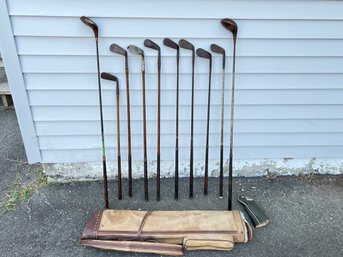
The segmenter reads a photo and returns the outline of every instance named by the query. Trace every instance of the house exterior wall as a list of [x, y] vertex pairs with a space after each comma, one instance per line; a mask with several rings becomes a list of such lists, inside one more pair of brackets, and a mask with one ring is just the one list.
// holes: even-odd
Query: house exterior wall
[[[343, 155], [343, 1], [263, 1], [255, 0], [233, 1], [213, 0], [162, 1], [152, 0], [141, 1], [41, 0], [1, 0], [7, 3], [9, 18], [13, 35], [22, 74], [8, 71], [11, 90], [18, 86], [10, 79], [17, 76], [23, 78], [28, 109], [38, 145], [39, 158], [29, 156], [29, 162], [44, 162], [52, 177], [58, 171], [60, 176], [75, 174], [75, 167], [84, 167], [76, 171], [86, 177], [87, 170], [95, 170], [91, 176], [100, 174], [97, 164], [101, 158], [101, 151], [95, 51], [93, 32], [79, 21], [81, 15], [90, 16], [100, 27], [100, 40], [101, 70], [114, 73], [119, 77], [121, 89], [120, 96], [122, 159], [126, 161], [127, 149], [126, 96], [123, 58], [110, 52], [109, 45], [113, 42], [125, 47], [131, 43], [143, 48], [146, 54], [146, 69], [148, 136], [148, 157], [153, 168], [156, 155], [157, 111], [157, 79], [156, 52], [143, 47], [143, 39], [150, 38], [162, 46], [162, 88], [161, 160], [165, 166], [164, 175], [172, 174], [173, 168], [175, 133], [175, 51], [161, 45], [163, 38], [168, 37], [174, 40], [185, 38], [195, 45], [208, 50], [212, 42], [224, 46], [227, 52], [225, 135], [225, 156], [228, 156], [229, 134], [229, 121], [232, 51], [232, 36], [219, 24], [220, 18], [233, 18], [238, 25], [235, 128], [234, 143], [236, 174], [245, 175], [265, 174], [270, 164], [280, 173], [285, 168], [284, 174], [298, 173], [315, 163], [314, 172], [342, 173], [340, 159]], [[180, 157], [183, 175], [187, 175], [190, 135], [191, 56], [189, 52], [181, 50], [180, 69]], [[205, 141], [207, 90], [207, 61], [196, 58], [195, 135], [195, 158], [197, 162], [197, 174], [202, 175]], [[136, 176], [142, 176], [141, 162], [143, 153], [140, 66], [139, 58], [129, 55], [131, 95], [133, 157], [136, 167]], [[210, 146], [211, 174], [216, 176], [219, 157], [220, 123], [221, 57], [214, 54], [211, 107]], [[116, 157], [115, 96], [113, 85], [103, 81], [104, 114], [107, 152], [108, 159], [114, 161]], [[14, 96], [17, 112], [21, 113], [21, 102]], [[37, 151], [27, 144], [27, 152]], [[10, 62], [4, 53], [5, 66]], [[111, 172], [115, 175], [115, 163]], [[24, 139], [27, 131], [22, 131]]]

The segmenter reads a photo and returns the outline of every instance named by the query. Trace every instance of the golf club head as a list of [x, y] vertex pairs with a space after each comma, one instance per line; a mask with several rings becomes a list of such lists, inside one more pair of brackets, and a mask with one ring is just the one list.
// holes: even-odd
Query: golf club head
[[192, 44], [188, 41], [184, 39], [180, 39], [182, 40], [179, 40], [179, 46], [182, 48], [187, 49], [193, 51], [195, 50], [194, 45]]
[[96, 23], [92, 20], [89, 18], [85, 16], [81, 16], [83, 17], [80, 17], [80, 19], [84, 24], [88, 26], [93, 30], [95, 38], [98, 39], [98, 27]]
[[222, 54], [223, 58], [222, 63], [223, 69], [225, 69], [225, 50], [223, 48], [216, 44], [211, 44], [211, 48], [210, 46], [212, 52], [220, 54]]
[[238, 29], [237, 23], [231, 19], [225, 18], [221, 20], [221, 23], [223, 27], [232, 32], [234, 38], [236, 38]]
[[144, 42], [144, 46], [155, 50], [160, 51], [160, 48], [156, 43], [149, 39], [146, 39]]
[[178, 44], [171, 40], [172, 39], [166, 38], [163, 40], [163, 43], [164, 45], [174, 49], [179, 50], [179, 48]]
[[129, 45], [127, 48], [130, 53], [136, 55], [140, 55], [144, 57], [144, 51], [140, 48], [136, 46], [132, 45]]
[[103, 72], [101, 74], [101, 78], [107, 80], [113, 81], [116, 82], [116, 94], [119, 95], [119, 81], [117, 77], [109, 73]]
[[114, 53], [121, 54], [119, 55], [127, 56], [127, 51], [118, 45], [116, 44], [111, 44], [110, 47], [110, 51]]
[[196, 51], [197, 56], [211, 60], [212, 58], [211, 52], [210, 54], [208, 51], [207, 51], [201, 48], [198, 48]]

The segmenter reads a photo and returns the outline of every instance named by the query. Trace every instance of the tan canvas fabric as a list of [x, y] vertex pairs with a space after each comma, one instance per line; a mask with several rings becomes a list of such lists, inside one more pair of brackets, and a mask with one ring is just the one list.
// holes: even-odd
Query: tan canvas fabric
[[161, 254], [176, 255], [182, 255], [183, 250], [231, 250], [235, 243], [243, 243], [248, 241], [252, 236], [251, 228], [245, 221], [242, 215], [239, 211], [151, 211], [111, 210], [105, 210], [96, 212], [86, 226], [81, 239], [81, 244], [91, 246], [102, 249], [110, 249], [122, 251], [141, 252], [149, 252]]

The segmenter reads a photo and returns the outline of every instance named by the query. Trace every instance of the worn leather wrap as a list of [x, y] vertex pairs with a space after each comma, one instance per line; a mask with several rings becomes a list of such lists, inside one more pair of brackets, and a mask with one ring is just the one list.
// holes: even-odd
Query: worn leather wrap
[[91, 219], [85, 226], [81, 239], [81, 244], [102, 249], [108, 249], [121, 251], [153, 253], [171, 255], [183, 255], [183, 250], [231, 250], [235, 243], [244, 243], [252, 238], [252, 232], [250, 226], [245, 220], [242, 213], [238, 211], [141, 211], [119, 210], [100, 210], [95, 212]]

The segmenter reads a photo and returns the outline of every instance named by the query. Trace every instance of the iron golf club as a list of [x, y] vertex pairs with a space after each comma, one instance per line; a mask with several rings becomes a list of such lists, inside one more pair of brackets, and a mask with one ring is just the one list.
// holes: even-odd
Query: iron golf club
[[211, 44], [211, 51], [222, 55], [222, 88], [221, 109], [221, 125], [220, 146], [220, 173], [219, 192], [219, 196], [222, 197], [223, 195], [223, 168], [224, 148], [224, 101], [225, 95], [224, 97], [225, 91], [225, 57], [226, 59], [225, 51], [223, 48], [215, 44]]
[[176, 135], [175, 154], [175, 187], [174, 198], [178, 200], [178, 187], [179, 167], [179, 123], [178, 125], [179, 119], [179, 47], [177, 43], [168, 38], [163, 39], [163, 44], [168, 47], [172, 48], [176, 50], [177, 75], [176, 88], [177, 92], [176, 93]]
[[193, 154], [193, 147], [194, 149], [193, 140], [194, 120], [194, 89], [195, 59], [195, 50], [194, 45], [187, 41], [183, 39], [182, 38], [179, 42], [179, 46], [182, 48], [193, 51], [192, 52], [192, 79], [191, 108], [191, 131], [190, 152], [190, 168], [189, 193], [189, 197], [192, 198], [193, 196]]
[[161, 79], [161, 52], [160, 48], [156, 43], [149, 39], [144, 40], [144, 46], [158, 51], [157, 65], [158, 69], [158, 123], [157, 128], [158, 132], [157, 141], [157, 169], [156, 190], [156, 198], [158, 202], [160, 199], [160, 114], [161, 94], [161, 87], [160, 89], [161, 83], [160, 85]]
[[237, 37], [238, 27], [235, 21], [232, 20], [227, 18], [221, 19], [221, 23], [223, 27], [231, 32], [233, 36], [233, 58], [232, 79], [232, 86], [231, 105], [230, 126], [230, 145], [229, 166], [229, 175], [228, 196], [228, 210], [232, 210], [232, 190], [233, 192], [232, 183], [232, 178], [233, 156], [233, 136], [234, 114], [234, 100], [235, 78], [235, 73], [236, 51], [236, 41]]
[[142, 90], [143, 110], [143, 133], [144, 153], [144, 190], [145, 200], [149, 201], [147, 200], [149, 199], [148, 192], [148, 177], [147, 156], [147, 140], [146, 119], [146, 107], [145, 86], [145, 64], [144, 51], [140, 48], [136, 46], [130, 44], [127, 48], [130, 53], [132, 54], [141, 56], [141, 64], [142, 84]]
[[116, 119], [117, 127], [117, 156], [118, 176], [118, 199], [121, 200], [122, 198], [122, 181], [121, 162], [121, 156], [120, 137], [120, 112], [119, 107], [120, 109], [119, 102], [119, 82], [117, 77], [108, 73], [104, 72], [101, 73], [101, 78], [103, 79], [112, 81], [116, 83], [116, 115], [117, 121]]
[[196, 49], [196, 53], [199, 57], [204, 58], [209, 60], [209, 79], [208, 94], [207, 119], [206, 138], [205, 160], [205, 167], [204, 186], [204, 194], [207, 195], [208, 193], [208, 168], [209, 148], [209, 134], [210, 114], [210, 101], [211, 95], [210, 97], [211, 89], [211, 85], [212, 65], [212, 55], [208, 52], [201, 48]]
[[121, 55], [124, 56], [125, 60], [125, 67], [126, 83], [126, 87], [127, 107], [127, 117], [128, 137], [128, 191], [129, 197], [132, 197], [132, 160], [131, 139], [131, 134], [130, 113], [130, 96], [129, 77], [128, 58], [127, 51], [118, 45], [113, 43], [110, 47], [110, 51]]
[[105, 144], [104, 127], [103, 115], [102, 100], [102, 94], [100, 74], [99, 50], [98, 43], [98, 38], [99, 40], [98, 33], [98, 27], [96, 23], [89, 18], [85, 16], [81, 16], [80, 19], [84, 24], [92, 29], [94, 34], [96, 46], [97, 69], [98, 81], [99, 106], [100, 112], [101, 133], [102, 151], [102, 153], [103, 173], [104, 185], [104, 196], [105, 208], [109, 208], [108, 191], [107, 171], [106, 164]]

